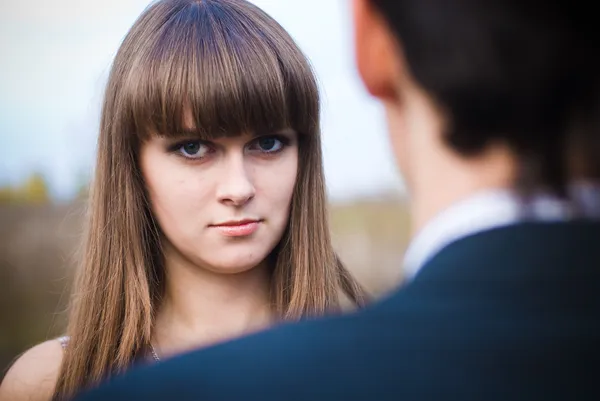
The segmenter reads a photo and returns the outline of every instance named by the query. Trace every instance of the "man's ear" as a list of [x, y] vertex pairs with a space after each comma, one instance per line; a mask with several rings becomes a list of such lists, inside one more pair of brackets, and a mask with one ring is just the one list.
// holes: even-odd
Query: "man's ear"
[[370, 0], [353, 0], [354, 39], [355, 53], [355, 59], [359, 74], [368, 92], [383, 101], [392, 102], [399, 100], [398, 87], [403, 65], [399, 46], [388, 24], [380, 13], [375, 9]]

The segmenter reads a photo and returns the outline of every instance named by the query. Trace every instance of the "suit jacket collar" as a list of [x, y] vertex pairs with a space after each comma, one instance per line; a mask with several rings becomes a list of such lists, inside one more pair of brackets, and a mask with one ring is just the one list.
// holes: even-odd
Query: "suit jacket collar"
[[[450, 207], [436, 217], [419, 232], [411, 242], [405, 255], [404, 264], [404, 277], [408, 280], [412, 280], [428, 261], [445, 247], [457, 240], [474, 234], [492, 229], [513, 225], [523, 221], [522, 206], [516, 194], [508, 190], [483, 191]], [[569, 221], [577, 217], [596, 220], [600, 219], [600, 186], [584, 183], [578, 183], [571, 187], [572, 195], [575, 200], [576, 204], [569, 203], [547, 194], [541, 193], [532, 198], [530, 213], [527, 215], [530, 220], [542, 222], [552, 222]]]

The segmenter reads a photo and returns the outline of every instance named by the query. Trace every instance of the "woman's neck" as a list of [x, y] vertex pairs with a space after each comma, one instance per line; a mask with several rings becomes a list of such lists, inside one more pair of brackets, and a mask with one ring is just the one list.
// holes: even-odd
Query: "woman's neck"
[[269, 296], [269, 272], [266, 262], [244, 273], [230, 274], [215, 273], [192, 265], [188, 262], [170, 258], [166, 264], [166, 281], [164, 297], [157, 313], [153, 336], [153, 346], [160, 355], [167, 356], [224, 341], [265, 328], [271, 324], [272, 318]]

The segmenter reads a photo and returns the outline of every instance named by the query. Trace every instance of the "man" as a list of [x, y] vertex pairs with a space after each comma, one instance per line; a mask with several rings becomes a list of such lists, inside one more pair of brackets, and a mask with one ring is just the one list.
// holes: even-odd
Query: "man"
[[415, 234], [405, 259], [411, 282], [395, 293], [362, 311], [346, 316], [288, 325], [261, 334], [178, 357], [159, 365], [134, 371], [79, 399], [83, 400], [345, 400], [551, 400], [600, 400], [600, 390], [594, 384], [600, 372], [600, 197], [597, 117], [599, 56], [593, 13], [582, 2], [558, 1], [551, 4], [511, 0], [353, 0], [356, 60], [365, 87], [385, 105], [392, 146], [411, 195], [412, 229]]

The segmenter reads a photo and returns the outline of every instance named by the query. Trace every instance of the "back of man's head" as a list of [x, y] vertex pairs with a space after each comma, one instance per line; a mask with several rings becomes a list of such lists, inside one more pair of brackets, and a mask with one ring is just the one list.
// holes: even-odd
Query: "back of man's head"
[[509, 146], [518, 159], [518, 184], [524, 190], [542, 185], [561, 193], [574, 174], [585, 174], [594, 178], [600, 176], [598, 117], [600, 57], [598, 36], [595, 32], [596, 17], [590, 5], [571, 0], [548, 2], [523, 0], [369, 0], [388, 24], [403, 51], [403, 56], [415, 80], [447, 113], [449, 124], [444, 135], [445, 144], [463, 156], [476, 155], [492, 142], [502, 142]]

